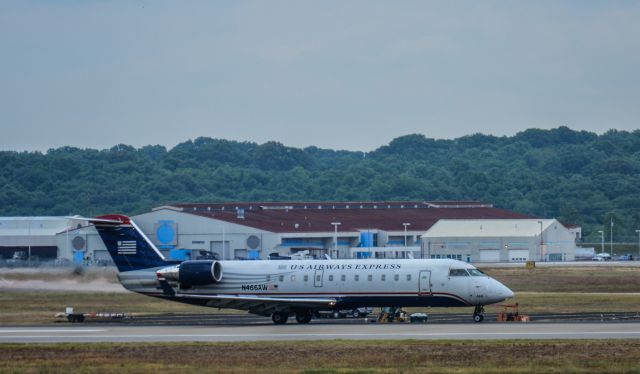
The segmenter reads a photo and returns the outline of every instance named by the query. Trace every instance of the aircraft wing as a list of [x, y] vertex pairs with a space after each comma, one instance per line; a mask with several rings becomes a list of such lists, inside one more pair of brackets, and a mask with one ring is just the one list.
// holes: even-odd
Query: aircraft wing
[[287, 310], [294, 308], [311, 308], [332, 307], [336, 304], [336, 300], [332, 298], [287, 298], [252, 295], [235, 295], [217, 294], [211, 295], [181, 294], [177, 293], [173, 297], [178, 298], [207, 299], [207, 306], [222, 308], [229, 308], [243, 310], [249, 310], [251, 313], [269, 315], [273, 312]]

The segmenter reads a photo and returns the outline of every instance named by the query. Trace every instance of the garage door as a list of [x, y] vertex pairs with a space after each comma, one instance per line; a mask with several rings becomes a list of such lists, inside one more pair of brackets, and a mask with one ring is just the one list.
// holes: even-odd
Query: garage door
[[499, 262], [500, 260], [500, 251], [498, 250], [480, 250], [480, 262]]
[[524, 262], [529, 260], [529, 250], [525, 249], [518, 249], [516, 250], [509, 250], [509, 262]]

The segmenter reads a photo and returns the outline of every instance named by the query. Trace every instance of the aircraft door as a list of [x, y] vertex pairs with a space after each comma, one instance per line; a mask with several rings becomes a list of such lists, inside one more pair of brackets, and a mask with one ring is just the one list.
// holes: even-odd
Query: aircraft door
[[323, 285], [323, 274], [324, 270], [317, 270], [315, 271], [314, 280], [314, 287], [322, 287]]
[[431, 287], [431, 271], [420, 271], [419, 276], [419, 295], [426, 295], [428, 296], [432, 294]]

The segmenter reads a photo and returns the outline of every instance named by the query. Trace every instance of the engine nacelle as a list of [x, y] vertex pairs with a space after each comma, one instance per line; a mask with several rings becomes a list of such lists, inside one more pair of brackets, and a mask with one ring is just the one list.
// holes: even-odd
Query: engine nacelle
[[185, 261], [180, 264], [178, 270], [178, 282], [183, 285], [195, 286], [206, 285], [216, 283], [222, 281], [222, 269], [221, 265], [218, 261], [210, 260], [196, 260], [192, 261]]

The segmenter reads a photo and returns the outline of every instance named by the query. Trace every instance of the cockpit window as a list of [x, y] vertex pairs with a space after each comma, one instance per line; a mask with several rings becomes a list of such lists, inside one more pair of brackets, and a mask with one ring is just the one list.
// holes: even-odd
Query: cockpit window
[[486, 274], [481, 271], [477, 269], [467, 269], [471, 276], [486, 276]]
[[449, 277], [450, 276], [469, 276], [469, 274], [466, 269], [450, 269]]

